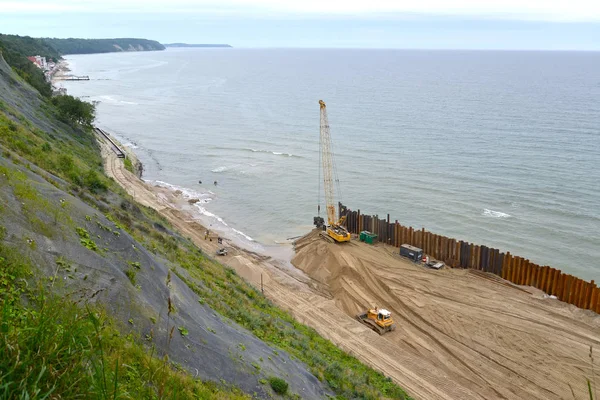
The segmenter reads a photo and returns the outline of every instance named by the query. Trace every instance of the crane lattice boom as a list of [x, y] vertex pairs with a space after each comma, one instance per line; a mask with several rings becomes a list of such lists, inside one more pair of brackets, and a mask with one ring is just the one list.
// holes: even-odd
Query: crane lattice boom
[[[323, 177], [327, 214], [328, 225], [326, 231], [329, 238], [339, 242], [346, 242], [350, 240], [350, 234], [342, 225], [345, 219], [345, 216], [338, 221], [336, 217], [336, 208], [334, 198], [334, 164], [332, 151], [330, 130], [325, 102], [319, 99], [320, 109], [320, 150], [322, 163]], [[320, 228], [323, 224], [323, 219], [319, 217], [315, 217], [315, 224]]]
[[331, 148], [331, 140], [330, 131], [325, 103], [320, 99], [320, 141], [322, 157], [322, 164], [325, 195], [327, 213], [328, 225], [332, 225], [336, 223], [336, 211], [334, 199], [333, 170], [333, 162]]

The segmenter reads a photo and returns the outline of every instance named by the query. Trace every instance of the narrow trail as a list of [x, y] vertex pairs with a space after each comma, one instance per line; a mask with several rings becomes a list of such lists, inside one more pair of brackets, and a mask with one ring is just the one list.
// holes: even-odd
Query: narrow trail
[[[327, 243], [313, 233], [297, 242], [294, 264], [313, 280], [298, 277], [293, 271], [278, 267], [272, 259], [234, 247], [221, 261], [259, 289], [262, 274], [266, 296], [301, 322], [311, 327], [341, 348], [391, 378], [417, 399], [447, 400], [452, 399], [557, 399], [572, 398], [569, 383], [579, 398], [585, 398], [585, 377], [591, 377], [590, 344], [600, 353], [600, 317], [554, 300], [544, 299], [533, 289], [515, 287], [504, 282], [479, 276], [464, 270], [426, 270], [401, 259], [388, 247], [354, 243], [344, 246]], [[126, 170], [121, 162], [99, 138], [107, 173], [141, 204], [155, 209], [185, 236], [190, 238], [205, 252], [212, 255], [217, 249], [218, 243], [204, 240], [205, 228], [185, 212], [176, 208], [161, 193]], [[391, 310], [398, 325], [397, 330], [381, 337], [355, 320], [353, 316], [362, 309], [372, 305], [384, 306]], [[596, 356], [595, 369], [600, 372], [599, 356]]]

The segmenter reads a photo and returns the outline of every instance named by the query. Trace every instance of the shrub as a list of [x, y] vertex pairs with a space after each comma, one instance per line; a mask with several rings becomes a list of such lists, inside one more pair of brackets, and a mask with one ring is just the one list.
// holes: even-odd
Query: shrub
[[133, 286], [134, 285], [136, 284], [136, 274], [137, 274], [136, 270], [132, 268], [128, 268], [125, 272], [126, 275], [129, 279]]
[[96, 193], [103, 191], [106, 191], [107, 187], [106, 183], [102, 180], [96, 171], [92, 170], [89, 170], [84, 179], [84, 184], [91, 192]]
[[288, 389], [289, 386], [287, 382], [281, 378], [275, 377], [271, 377], [270, 379], [269, 377], [269, 382], [274, 392], [281, 395], [285, 395], [287, 393]]
[[58, 167], [62, 172], [67, 173], [72, 171], [74, 167], [74, 162], [73, 158], [67, 155], [60, 155], [58, 159]]

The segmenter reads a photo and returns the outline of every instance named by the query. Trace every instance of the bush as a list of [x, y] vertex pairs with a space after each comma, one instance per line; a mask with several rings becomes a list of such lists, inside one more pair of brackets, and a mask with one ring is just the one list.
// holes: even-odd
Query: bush
[[125, 273], [128, 278], [132, 284], [133, 285], [135, 286], [136, 284], [136, 273], [135, 269], [130, 268], [126, 270], [125, 269]]
[[271, 377], [270, 379], [269, 377], [269, 382], [274, 392], [281, 395], [285, 395], [287, 393], [288, 389], [289, 386], [287, 382], [281, 378], [275, 377]]
[[89, 170], [84, 179], [84, 184], [91, 192], [96, 193], [107, 190], [107, 185], [94, 170]]
[[58, 159], [58, 168], [64, 173], [68, 173], [72, 171], [74, 167], [74, 161], [72, 157], [67, 155], [60, 155]]

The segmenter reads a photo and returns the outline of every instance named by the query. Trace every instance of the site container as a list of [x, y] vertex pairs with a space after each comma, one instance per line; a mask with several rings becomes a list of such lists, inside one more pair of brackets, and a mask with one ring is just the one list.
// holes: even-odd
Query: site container
[[413, 261], [418, 262], [422, 261], [423, 257], [423, 250], [414, 246], [407, 244], [403, 244], [400, 248], [400, 255], [404, 257], [406, 257], [412, 260]]
[[365, 240], [364, 241], [369, 244], [372, 244], [377, 241], [377, 239], [378, 235], [373, 233], [367, 232], [365, 236]]

